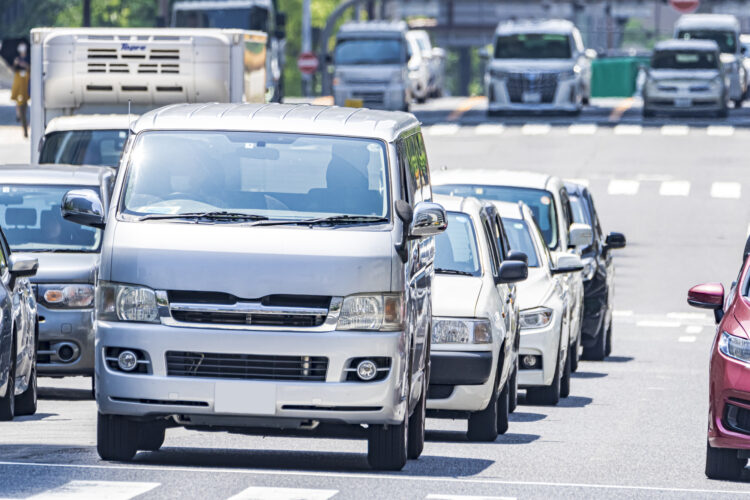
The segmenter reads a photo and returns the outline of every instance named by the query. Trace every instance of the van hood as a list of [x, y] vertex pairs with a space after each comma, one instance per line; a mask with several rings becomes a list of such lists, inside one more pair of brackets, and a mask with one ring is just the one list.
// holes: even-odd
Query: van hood
[[545, 304], [554, 291], [557, 284], [542, 268], [528, 268], [528, 276], [526, 280], [517, 283], [517, 297], [519, 308], [522, 310], [534, 308]]
[[102, 278], [117, 282], [137, 284], [160, 290], [208, 291], [229, 293], [241, 298], [251, 299], [277, 294], [344, 296], [354, 293], [391, 291], [392, 262], [394, 250], [389, 231], [390, 226], [344, 227], [335, 228], [287, 226], [253, 227], [246, 224], [204, 224], [173, 222], [129, 222], [117, 221], [111, 243], [112, 254], [107, 274], [102, 268]]
[[441, 274], [436, 273], [432, 285], [432, 308], [434, 316], [461, 317], [476, 317], [476, 306], [482, 287], [483, 281], [481, 277], [458, 276]]
[[99, 262], [99, 253], [31, 252], [14, 252], [14, 255], [38, 259], [39, 266], [36, 275], [29, 279], [33, 283], [95, 283], [97, 267]]
[[384, 65], [340, 65], [335, 67], [335, 76], [340, 78], [342, 85], [353, 84], [388, 84], [395, 80], [400, 81], [402, 77], [402, 65]]
[[697, 80], [704, 81], [713, 79], [720, 75], [719, 69], [651, 69], [649, 72], [649, 76], [654, 80], [658, 81], [669, 80]]
[[493, 59], [489, 65], [489, 69], [494, 70], [518, 73], [535, 72], [560, 72], [573, 71], [575, 66], [575, 61], [568, 59]]

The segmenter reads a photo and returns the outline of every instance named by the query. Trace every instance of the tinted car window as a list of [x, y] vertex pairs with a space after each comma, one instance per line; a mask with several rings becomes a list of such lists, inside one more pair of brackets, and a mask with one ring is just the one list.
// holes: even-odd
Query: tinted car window
[[43, 144], [39, 162], [43, 164], [53, 164], [58, 163], [78, 165], [101, 165], [117, 167], [128, 135], [126, 130], [76, 130], [72, 131], [54, 132], [47, 135]]
[[702, 51], [659, 51], [654, 53], [651, 62], [651, 68], [656, 69], [719, 69], [719, 59], [718, 54], [712, 52]]
[[261, 7], [239, 8], [224, 8], [193, 10], [178, 10], [176, 13], [176, 27], [203, 28], [230, 28], [252, 30], [257, 30], [267, 32], [269, 27], [268, 25], [269, 13], [267, 9]]
[[510, 244], [511, 249], [525, 253], [528, 258], [528, 267], [539, 267], [539, 258], [535, 249], [533, 241], [527, 225], [525, 221], [517, 219], [507, 219], [503, 218], [502, 222]]
[[454, 274], [466, 274], [474, 276], [481, 276], [481, 271], [475, 231], [470, 217], [466, 214], [454, 212], [448, 212], [448, 229], [435, 237], [436, 254], [434, 267], [437, 273]]
[[722, 53], [736, 53], [737, 41], [735, 33], [731, 31], [707, 30], [683, 30], [678, 33], [677, 39], [698, 39], [713, 40], [718, 44], [719, 48]]
[[529, 33], [527, 34], [517, 34], [504, 36], [500, 36], [496, 39], [494, 53], [494, 59], [567, 59], [571, 58], [571, 44], [569, 36], [564, 34], [537, 34]]
[[384, 38], [376, 39], [370, 39], [358, 38], [356, 39], [344, 39], [339, 41], [336, 46], [334, 54], [334, 60], [336, 65], [367, 65], [400, 64], [403, 62], [405, 51], [401, 40]]

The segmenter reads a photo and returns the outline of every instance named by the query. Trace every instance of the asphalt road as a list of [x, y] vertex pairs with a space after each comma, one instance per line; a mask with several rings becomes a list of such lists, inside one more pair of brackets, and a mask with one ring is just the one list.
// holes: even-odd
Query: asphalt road
[[[99, 461], [95, 449], [95, 403], [88, 398], [88, 379], [45, 380], [38, 414], [0, 425], [0, 497], [23, 498], [147, 498], [353, 498], [466, 499], [489, 498], [737, 498], [750, 496], [749, 483], [706, 480], [704, 473], [708, 354], [715, 328], [710, 316], [685, 305], [687, 287], [703, 281], [721, 281], [727, 286], [737, 273], [750, 218], [743, 196], [750, 188], [750, 175], [747, 171], [750, 109], [733, 110], [728, 121], [660, 118], [643, 123], [638, 116], [637, 102], [600, 102], [577, 118], [537, 116], [493, 118], [487, 126], [481, 100], [445, 99], [414, 108], [423, 123], [431, 168], [497, 168], [542, 171], [587, 182], [593, 192], [605, 231], [616, 230], [628, 235], [628, 248], [618, 251], [613, 355], [604, 362], [583, 362], [573, 380], [571, 395], [555, 408], [520, 405], [506, 434], [492, 443], [476, 444], [465, 441], [465, 421], [429, 420], [424, 456], [394, 475], [368, 471], [365, 441], [244, 436], [170, 429], [161, 452], [139, 453], [129, 465]], [[29, 144], [5, 138], [18, 129], [0, 129], [0, 161], [23, 160]]]

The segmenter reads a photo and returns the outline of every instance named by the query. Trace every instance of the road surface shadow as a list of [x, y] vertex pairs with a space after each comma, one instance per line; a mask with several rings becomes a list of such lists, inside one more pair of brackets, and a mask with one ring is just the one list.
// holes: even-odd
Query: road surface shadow
[[547, 415], [538, 413], [524, 412], [515, 411], [514, 413], [510, 414], [510, 422], [535, 422], [543, 420], [547, 417]]
[[24, 422], [33, 421], [38, 421], [43, 420], [50, 417], [57, 417], [60, 415], [56, 413], [35, 413], [34, 415], [22, 416], [18, 416], [14, 417], [14, 421]]
[[57, 400], [68, 400], [72, 401], [81, 400], [93, 400], [94, 398], [91, 390], [81, 389], [62, 388], [42, 387], [38, 387], [38, 399]]
[[[425, 440], [431, 442], [442, 442], [446, 443], [453, 442], [470, 442], [467, 438], [465, 431], [431, 430], [425, 431]], [[529, 434], [507, 433], [503, 435], [499, 435], [497, 439], [493, 442], [471, 442], [477, 445], [498, 444], [527, 444], [539, 439], [540, 435]]]
[[609, 356], [604, 359], [604, 362], [621, 363], [625, 363], [630, 362], [634, 360], [634, 358], [629, 356]]
[[592, 372], [584, 372], [578, 371], [571, 374], [572, 378], [589, 379], [603, 378], [608, 376], [608, 373]]
[[[554, 407], [573, 408], [582, 408], [588, 405], [593, 401], [592, 398], [579, 396], [574, 396], [572, 395], [566, 398], [560, 398], [558, 404]], [[519, 394], [519, 404], [526, 405], [526, 400], [525, 395]], [[546, 406], [529, 405], [540, 408], [544, 408]]]

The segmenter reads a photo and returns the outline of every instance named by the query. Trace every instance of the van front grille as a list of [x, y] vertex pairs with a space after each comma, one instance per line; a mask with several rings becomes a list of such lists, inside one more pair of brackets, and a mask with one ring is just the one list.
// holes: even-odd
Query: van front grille
[[258, 380], [311, 381], [325, 381], [329, 358], [313, 356], [277, 356], [246, 354], [208, 353], [173, 351], [166, 352], [167, 376], [186, 377], [220, 378], [225, 379]]

